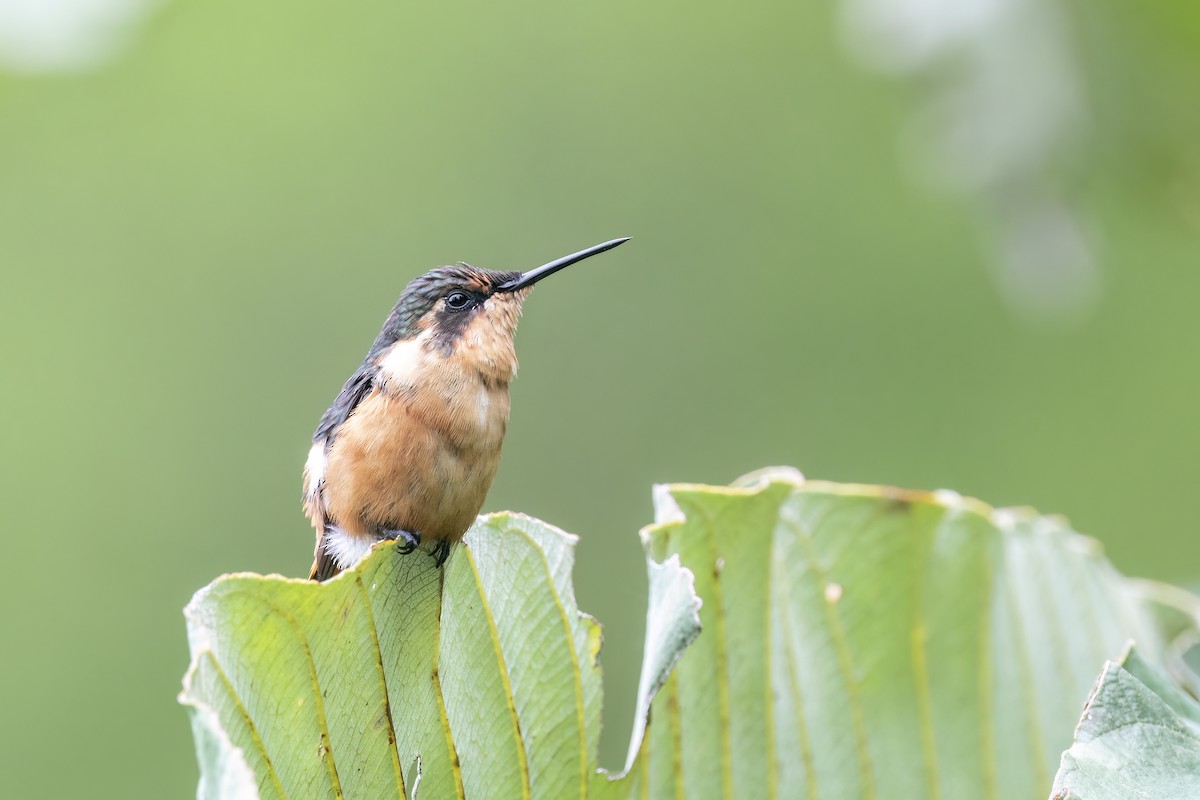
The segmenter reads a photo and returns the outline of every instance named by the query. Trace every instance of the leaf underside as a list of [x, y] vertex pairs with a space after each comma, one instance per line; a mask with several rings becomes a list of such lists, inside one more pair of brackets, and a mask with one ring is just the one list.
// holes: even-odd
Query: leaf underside
[[424, 556], [399, 557], [391, 544], [327, 584], [252, 575], [225, 576], [197, 594], [187, 610], [192, 659], [181, 700], [198, 716], [217, 721], [230, 746], [198, 734], [203, 796], [216, 797], [225, 771], [253, 774], [262, 798], [690, 798], [1044, 798], [1099, 666], [1133, 639], [1152, 662], [1165, 650], [1161, 621], [1143, 599], [1144, 588], [1117, 575], [1092, 541], [1069, 531], [1064, 521], [1023, 511], [999, 511], [956, 495], [803, 481], [793, 470], [769, 470], [725, 488], [682, 485], [657, 487], [657, 523], [643, 531], [650, 577], [646, 646], [626, 773], [613, 777], [597, 769], [601, 692], [599, 625], [576, 608], [570, 579], [574, 537], [520, 514], [482, 517], [441, 572]]
[[1054, 783], [1054, 800], [1130, 800], [1134, 798], [1200, 798], [1200, 704], [1176, 686], [1167, 676], [1132, 649], [1118, 663], [1107, 663], [1084, 709], [1071, 747], [1063, 754], [1060, 769]]

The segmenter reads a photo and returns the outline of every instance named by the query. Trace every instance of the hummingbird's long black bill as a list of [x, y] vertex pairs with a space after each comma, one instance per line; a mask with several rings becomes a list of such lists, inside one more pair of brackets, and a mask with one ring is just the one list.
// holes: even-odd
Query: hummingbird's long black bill
[[518, 277], [496, 287], [494, 291], [501, 292], [512, 292], [532, 285], [546, 277], [566, 267], [592, 256], [614, 248], [628, 241], [632, 237], [622, 237], [605, 242], [557, 259], [534, 269], [523, 273]]

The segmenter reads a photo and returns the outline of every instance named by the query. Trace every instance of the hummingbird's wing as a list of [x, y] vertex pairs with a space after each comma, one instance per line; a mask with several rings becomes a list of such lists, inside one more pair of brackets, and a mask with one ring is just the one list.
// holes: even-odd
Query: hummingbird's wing
[[316, 533], [315, 555], [310, 578], [324, 581], [339, 570], [325, 551], [323, 539], [327, 525], [326, 506], [322, 492], [326, 455], [337, 428], [347, 420], [356, 408], [372, 391], [379, 368], [373, 363], [364, 362], [346, 382], [338, 396], [322, 416], [313, 437], [314, 444], [303, 472], [303, 509], [313, 525]]
[[342, 424], [369, 393], [380, 370], [379, 366], [371, 360], [362, 364], [346, 382], [338, 396], [322, 416], [313, 437], [314, 441], [324, 438], [328, 441], [338, 426]]
[[319, 538], [325, 527], [325, 505], [321, 496], [322, 486], [325, 476], [326, 456], [337, 430], [350, 416], [354, 410], [371, 391], [378, 369], [377, 365], [364, 363], [346, 382], [338, 396], [322, 416], [313, 437], [313, 445], [303, 471], [303, 483], [302, 494], [304, 511], [316, 529]]

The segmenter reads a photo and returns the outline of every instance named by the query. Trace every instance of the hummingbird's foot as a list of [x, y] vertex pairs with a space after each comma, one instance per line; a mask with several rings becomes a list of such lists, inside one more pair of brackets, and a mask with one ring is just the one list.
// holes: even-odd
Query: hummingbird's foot
[[430, 554], [438, 568], [442, 567], [449, 556], [451, 548], [451, 542], [447, 539], [440, 539], [434, 546]]
[[420, 543], [420, 534], [415, 532], [401, 529], [383, 530], [380, 535], [381, 540], [393, 540], [403, 542], [397, 547], [397, 552], [401, 555], [407, 555], [412, 553]]

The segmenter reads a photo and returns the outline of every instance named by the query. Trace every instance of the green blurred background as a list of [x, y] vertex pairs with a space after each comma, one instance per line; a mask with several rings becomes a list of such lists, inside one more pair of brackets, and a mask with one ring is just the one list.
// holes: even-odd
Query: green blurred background
[[[7, 424], [0, 464], [4, 542], [0, 755], [7, 797], [188, 797], [197, 778], [185, 712], [174, 701], [188, 657], [181, 610], [192, 592], [223, 571], [306, 572], [312, 536], [299, 509], [299, 473], [316, 420], [360, 358], [406, 281], [431, 266], [456, 261], [520, 269], [620, 234], [635, 241], [544, 283], [527, 304], [506, 456], [486, 509], [521, 509], [578, 534], [578, 600], [606, 625], [607, 764], [620, 762], [630, 720], [646, 594], [637, 528], [650, 521], [652, 482], [725, 482], [760, 465], [793, 464], [814, 478], [954, 489], [1000, 504], [1033, 504], [1098, 537], [1122, 571], [1190, 583], [1200, 579], [1200, 541], [1195, 534], [1200, 257], [1200, 12], [1194, 3], [927, 2], [753, 3], [346, 3], [169, 0], [152, 6], [54, 1], [29, 18], [38, 0], [0, 0], [0, 409]], [[78, 21], [77, 37], [37, 38]]]

